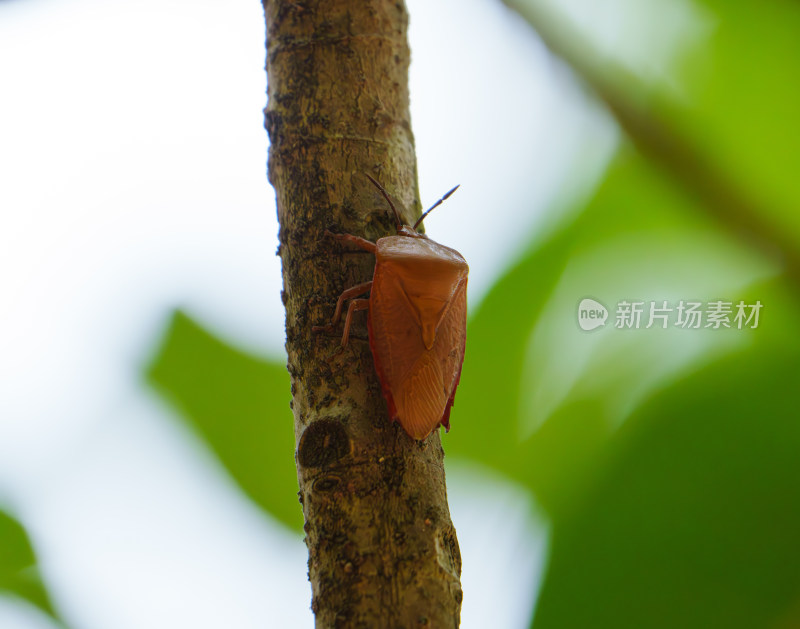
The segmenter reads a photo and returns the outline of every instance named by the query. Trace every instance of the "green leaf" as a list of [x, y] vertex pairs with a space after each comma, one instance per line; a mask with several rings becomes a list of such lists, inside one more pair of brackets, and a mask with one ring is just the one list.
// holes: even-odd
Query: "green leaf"
[[179, 410], [184, 421], [201, 436], [245, 493], [262, 508], [290, 528], [299, 529], [302, 525], [302, 512], [297, 499], [297, 480], [293, 456], [294, 450], [293, 422], [289, 406], [290, 398], [289, 379], [285, 363], [257, 358], [235, 349], [217, 339], [179, 310], [174, 314], [162, 345], [148, 372], [149, 381]]
[[54, 609], [38, 569], [36, 556], [27, 534], [22, 525], [8, 514], [0, 511], [0, 590], [22, 598], [46, 614], [60, 626], [64, 626], [63, 621]]
[[[670, 185], [669, 179], [635, 153], [623, 152], [611, 167], [606, 178], [587, 207], [573, 239], [569, 262], [549, 299], [526, 346], [526, 364], [520, 376], [519, 423], [524, 442], [519, 456], [525, 467], [524, 480], [551, 513], [568, 508], [587, 478], [591, 479], [594, 457], [600, 454], [620, 424], [630, 420], [630, 414], [652, 394], [689, 371], [720, 356], [740, 350], [753, 340], [750, 330], [687, 330], [673, 327], [644, 329], [648, 322], [645, 315], [640, 330], [621, 330], [614, 328], [616, 304], [624, 300], [675, 304], [681, 300], [709, 301], [722, 298], [733, 301], [748, 297], [748, 304], [766, 296], [752, 293], [751, 285], [775, 274], [776, 268], [727, 235], [718, 231], [696, 208], [696, 200]], [[584, 297], [596, 298], [610, 310], [606, 326], [589, 333], [577, 326], [577, 304]]]
[[755, 344], [751, 349], [719, 361], [676, 383], [643, 405], [616, 436], [578, 508], [555, 522], [548, 572], [540, 596], [534, 623], [535, 629], [571, 627], [657, 629], [724, 627], [729, 629], [777, 626], [800, 596], [800, 460], [800, 427], [796, 410], [800, 404], [800, 356], [795, 345], [783, 350]]
[[[566, 508], [591, 470], [593, 457], [601, 452], [616, 427], [641, 400], [688, 369], [747, 342], [747, 332], [667, 330], [613, 331], [613, 307], [622, 299], [739, 297], [752, 283], [776, 273], [775, 268], [729, 236], [721, 233], [697, 208], [697, 202], [634, 151], [624, 149], [614, 161], [600, 187], [586, 206], [545, 241], [534, 244], [524, 259], [497, 282], [469, 323], [466, 362], [453, 413], [453, 430], [446, 440], [447, 453], [477, 460], [530, 487], [549, 511]], [[612, 316], [605, 329], [587, 333], [577, 326], [577, 305], [583, 297], [597, 298], [609, 308]]]
[[466, 356], [452, 414], [452, 429], [444, 443], [447, 453], [480, 461], [513, 476], [513, 464], [508, 455], [518, 443], [517, 417], [520, 377], [525, 359], [525, 345], [519, 341], [529, 335], [548, 296], [566, 263], [571, 227], [568, 223], [559, 229], [548, 242], [535, 245], [521, 261], [496, 283], [468, 323]]

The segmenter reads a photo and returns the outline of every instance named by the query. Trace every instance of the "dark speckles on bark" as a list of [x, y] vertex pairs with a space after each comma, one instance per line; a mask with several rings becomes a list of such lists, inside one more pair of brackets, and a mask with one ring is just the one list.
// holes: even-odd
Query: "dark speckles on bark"
[[401, 486], [403, 482], [406, 469], [405, 459], [396, 457], [388, 457], [383, 460], [381, 467], [381, 475], [384, 486], [391, 491], [397, 491]]

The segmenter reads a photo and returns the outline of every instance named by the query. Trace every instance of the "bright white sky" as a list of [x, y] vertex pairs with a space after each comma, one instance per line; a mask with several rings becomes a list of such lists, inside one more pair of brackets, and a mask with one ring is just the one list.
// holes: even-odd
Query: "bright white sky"
[[[254, 351], [279, 356], [284, 342], [274, 194], [265, 177], [266, 139], [262, 119], [265, 96], [263, 16], [259, 2], [52, 0], [0, 1], [0, 368], [0, 504], [18, 516], [31, 532], [56, 604], [75, 629], [107, 629], [312, 627], [305, 547], [300, 538], [285, 532], [239, 494], [221, 468], [156, 396], [139, 386], [141, 372], [171, 309], [180, 305], [227, 340]], [[411, 0], [412, 110], [423, 201], [430, 203], [458, 182], [462, 189], [425, 223], [430, 236], [460, 250], [470, 263], [470, 300], [474, 304], [529, 237], [541, 212], [565, 186], [579, 195], [586, 179], [575, 175], [575, 160], [597, 173], [614, 145], [614, 134], [516, 17], [492, 0]], [[448, 461], [448, 485], [464, 561], [463, 628], [527, 627], [532, 593], [536, 591], [545, 551], [545, 534], [526, 495], [514, 487]], [[0, 628], [25, 629], [51, 626], [40, 615], [12, 599], [0, 598]]]

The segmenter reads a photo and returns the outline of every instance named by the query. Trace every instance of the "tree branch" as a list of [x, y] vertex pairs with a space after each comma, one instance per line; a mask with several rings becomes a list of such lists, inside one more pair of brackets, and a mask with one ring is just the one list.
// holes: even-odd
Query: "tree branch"
[[404, 205], [419, 214], [415, 153], [408, 106], [407, 14], [403, 3], [386, 0], [264, 0], [267, 28], [268, 103], [264, 121], [270, 137], [269, 176], [277, 195], [286, 318], [288, 368], [291, 376], [297, 453], [296, 459], [309, 557], [309, 570], [317, 627], [458, 627], [461, 601], [459, 549], [446, 500], [442, 447], [437, 431], [422, 443], [413, 440], [396, 424], [390, 423], [366, 338], [365, 320], [358, 315], [347, 350], [337, 353], [339, 338], [312, 333], [312, 326], [328, 323], [340, 292], [371, 279], [375, 258], [355, 253], [324, 236], [324, 231], [353, 234], [372, 240], [394, 232], [394, 222], [363, 172], [373, 175]]

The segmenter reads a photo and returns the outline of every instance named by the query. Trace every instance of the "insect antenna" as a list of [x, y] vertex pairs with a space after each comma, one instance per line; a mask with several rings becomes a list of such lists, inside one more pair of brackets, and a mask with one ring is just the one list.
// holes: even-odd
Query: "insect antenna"
[[390, 197], [386, 191], [381, 185], [380, 183], [367, 173], [363, 173], [373, 184], [380, 192], [386, 200], [393, 212], [396, 222], [397, 229], [398, 231], [402, 228], [403, 224], [401, 220], [398, 212], [395, 206]]
[[460, 186], [460, 184], [453, 188], [444, 195], [432, 206], [420, 216], [414, 224], [413, 229], [416, 230], [418, 226], [431, 211], [440, 205], [457, 190]]

